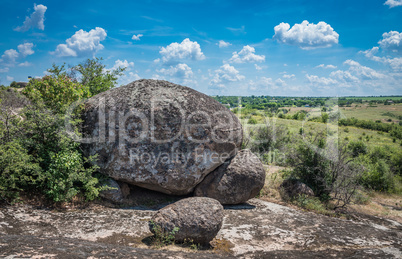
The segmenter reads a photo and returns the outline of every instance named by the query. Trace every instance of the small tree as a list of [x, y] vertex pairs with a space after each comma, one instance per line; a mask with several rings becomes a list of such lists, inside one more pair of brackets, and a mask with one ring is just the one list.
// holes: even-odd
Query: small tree
[[90, 93], [88, 88], [72, 80], [67, 76], [63, 73], [57, 75], [51, 76], [46, 76], [41, 79], [35, 80], [31, 80], [28, 85], [22, 92], [31, 99], [37, 102], [44, 102], [46, 106], [56, 113], [60, 114], [64, 113], [70, 104], [80, 99], [90, 97]]
[[77, 72], [80, 74], [78, 77], [81, 84], [88, 87], [90, 92], [91, 96], [93, 96], [100, 93], [115, 87], [117, 84], [118, 77], [122, 75], [125, 68], [120, 67], [114, 70], [107, 70], [102, 62], [103, 58], [97, 58], [93, 59], [89, 59], [82, 63], [72, 68], [72, 72]]
[[277, 125], [274, 120], [269, 120], [267, 119], [264, 125], [259, 125], [253, 133], [254, 141], [250, 142], [250, 147], [251, 151], [255, 152], [264, 153], [276, 149], [280, 149], [283, 145], [286, 139], [286, 134], [287, 130], [285, 126], [281, 125]]
[[289, 156], [289, 162], [294, 168], [291, 174], [291, 177], [297, 178], [312, 188], [316, 196], [325, 202], [333, 200], [335, 208], [342, 208], [348, 205], [359, 186], [359, 180], [363, 171], [362, 167], [354, 163], [350, 152], [346, 143], [326, 143], [326, 140], [322, 134], [317, 134], [310, 139], [300, 142]]
[[88, 88], [89, 93], [89, 97], [93, 96], [104, 91], [108, 90], [117, 86], [117, 81], [119, 76], [123, 75], [125, 68], [120, 67], [114, 70], [106, 69], [106, 65], [102, 64], [103, 58], [95, 58], [89, 59], [82, 63], [72, 67], [68, 70], [65, 63], [60, 66], [53, 64], [51, 69], [46, 70], [54, 77], [58, 78], [59, 76], [63, 76], [68, 78], [75, 83], [79, 83]]

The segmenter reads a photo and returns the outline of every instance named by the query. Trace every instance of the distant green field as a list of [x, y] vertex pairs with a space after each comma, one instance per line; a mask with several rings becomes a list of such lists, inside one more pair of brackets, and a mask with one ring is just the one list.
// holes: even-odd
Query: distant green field
[[[352, 107], [341, 107], [340, 110], [343, 116], [350, 118], [354, 117], [358, 119], [367, 120], [372, 120], [374, 121], [379, 120], [383, 122], [395, 123], [399, 123], [400, 120], [397, 118], [402, 115], [402, 104], [397, 104], [387, 105], [379, 104], [375, 106], [370, 106], [366, 104], [362, 105], [363, 104], [353, 104]], [[391, 119], [393, 121], [387, 121]]]
[[[342, 118], [350, 118], [354, 117], [361, 120], [370, 120], [375, 121], [379, 120], [385, 123], [399, 123], [400, 119], [399, 119], [402, 114], [402, 103], [398, 103], [389, 105], [377, 104], [371, 107], [368, 103], [360, 104], [361, 103], [355, 104], [355, 103], [348, 107], [338, 107], [342, 115]], [[319, 115], [319, 108], [295, 107], [283, 107], [288, 110], [289, 110], [289, 114], [293, 115], [297, 112], [303, 110], [308, 112], [312, 115]]]
[[398, 100], [402, 99], [402, 96], [374, 96], [370, 97], [344, 97], [342, 98], [351, 99], [361, 99], [366, 101], [377, 100]]
[[[312, 131], [319, 132], [327, 130], [333, 134], [337, 134], [341, 140], [354, 141], [361, 140], [365, 142], [369, 147], [380, 146], [387, 146], [391, 149], [396, 150], [401, 150], [401, 141], [399, 140], [393, 143], [393, 138], [387, 133], [364, 129], [352, 127], [336, 126], [330, 125], [327, 129], [327, 124], [305, 121], [307, 122], [296, 120], [291, 120], [275, 118], [274, 120], [270, 119], [269, 122], [275, 125], [283, 125], [287, 127], [289, 131], [295, 134], [298, 134], [301, 127], [303, 127], [305, 133]], [[257, 125], [245, 125], [247, 120], [243, 118], [242, 123], [246, 132], [250, 128], [254, 128], [259, 126]], [[255, 116], [260, 122], [264, 121], [261, 116]]]

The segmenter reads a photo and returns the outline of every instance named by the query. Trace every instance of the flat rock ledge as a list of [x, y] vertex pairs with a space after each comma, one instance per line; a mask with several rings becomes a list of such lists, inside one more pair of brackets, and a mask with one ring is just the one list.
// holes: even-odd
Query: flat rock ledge
[[120, 209], [103, 208], [79, 210], [67, 212], [56, 212], [38, 209], [24, 205], [0, 207], [0, 258], [26, 257], [65, 258], [141, 258], [209, 258], [213, 257], [222, 258], [317, 258], [402, 258], [402, 224], [392, 220], [375, 217], [371, 217], [356, 221], [334, 218], [298, 210], [257, 199], [250, 199], [247, 204], [225, 206], [223, 225], [216, 238], [230, 242], [232, 246], [230, 254], [224, 254], [217, 251], [200, 251], [192, 252], [188, 250], [177, 251], [165, 250], [152, 250], [142, 241], [153, 234], [148, 230], [148, 222], [157, 211], [143, 207], [135, 207]]

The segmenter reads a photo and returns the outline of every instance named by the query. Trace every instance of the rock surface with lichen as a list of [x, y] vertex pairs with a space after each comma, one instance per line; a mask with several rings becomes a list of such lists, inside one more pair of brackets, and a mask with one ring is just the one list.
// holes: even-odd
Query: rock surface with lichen
[[249, 150], [241, 150], [232, 158], [228, 160], [208, 175], [205, 178], [195, 189], [194, 196], [215, 198], [217, 200], [222, 204], [238, 204], [243, 203], [252, 198], [258, 195], [260, 191], [264, 186], [266, 174], [262, 163], [258, 157]]
[[225, 107], [210, 97], [190, 88], [159, 80], [147, 80], [143, 79], [99, 94], [91, 98], [84, 103], [83, 124], [85, 151], [87, 155], [98, 155], [98, 163], [101, 172], [115, 179], [145, 188], [169, 194], [182, 195], [192, 192], [195, 186], [203, 180], [205, 176], [231, 157], [235, 155], [242, 142], [242, 127], [238, 118]]
[[196, 244], [208, 244], [218, 233], [222, 225], [224, 213], [223, 206], [215, 199], [203, 197], [191, 197], [176, 202], [161, 209], [153, 216], [149, 224], [151, 232], [158, 234], [164, 233], [165, 235], [174, 234], [175, 241], [180, 242], [190, 241]]

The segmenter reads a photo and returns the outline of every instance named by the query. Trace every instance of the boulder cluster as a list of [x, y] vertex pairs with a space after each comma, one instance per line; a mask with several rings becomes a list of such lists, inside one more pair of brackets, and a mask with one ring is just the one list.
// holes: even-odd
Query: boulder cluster
[[[127, 85], [112, 89], [92, 97], [84, 103], [83, 119], [84, 123], [82, 143], [88, 156], [97, 155], [100, 172], [121, 183], [137, 186], [171, 195], [192, 195], [197, 197], [182, 200], [163, 209], [154, 220], [166, 230], [178, 225], [181, 231], [191, 233], [194, 240], [205, 242], [209, 237], [206, 233], [214, 233], [218, 231], [222, 223], [223, 208], [220, 204], [240, 204], [256, 196], [263, 187], [265, 180], [265, 171], [260, 160], [248, 150], [241, 150], [243, 131], [239, 119], [228, 109], [212, 98], [193, 89], [165, 81], [144, 79], [133, 82]], [[115, 188], [104, 192], [102, 196], [116, 202], [122, 202], [126, 196], [121, 193], [122, 185], [110, 180], [108, 185]], [[210, 222], [209, 230], [205, 232], [205, 222]], [[196, 210], [202, 204], [210, 204]], [[175, 237], [181, 239], [180, 233]], [[182, 210], [177, 210], [179, 204]]]

